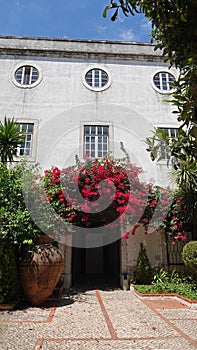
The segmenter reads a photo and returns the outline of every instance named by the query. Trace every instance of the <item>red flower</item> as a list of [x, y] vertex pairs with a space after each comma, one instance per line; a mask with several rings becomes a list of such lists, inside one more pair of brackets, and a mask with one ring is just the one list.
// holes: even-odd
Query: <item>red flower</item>
[[157, 200], [152, 200], [150, 204], [152, 206], [156, 206], [157, 202]]
[[135, 224], [132, 229], [132, 230], [131, 234], [134, 235], [135, 235], [136, 230], [139, 226], [139, 224]]
[[[107, 225], [111, 228], [117, 225], [116, 220], [118, 217], [120, 225], [126, 220], [135, 223], [130, 234], [134, 235], [141, 223], [144, 227], [147, 234], [150, 221], [153, 228], [154, 224], [151, 221], [154, 215], [156, 209], [157, 223], [154, 229], [164, 228], [167, 234], [172, 238], [172, 242], [179, 240], [185, 240], [185, 232], [181, 231], [184, 226], [184, 207], [182, 202], [176, 197], [169, 211], [169, 202], [171, 199], [171, 193], [166, 189], [159, 189], [152, 184], [148, 184], [140, 181], [138, 176], [143, 170], [128, 162], [107, 158], [93, 160], [87, 159], [83, 162], [74, 166], [61, 170], [55, 167], [45, 171], [45, 175], [43, 180], [47, 196], [41, 196], [41, 200], [49, 200], [58, 214], [63, 218], [68, 221], [79, 226], [81, 223], [85, 223], [87, 227], [92, 225], [92, 221], [97, 220], [100, 224]], [[99, 206], [103, 200], [103, 204], [111, 202], [113, 205], [105, 210], [99, 211]], [[104, 179], [107, 186], [98, 186]], [[125, 232], [123, 237], [128, 238], [130, 232]], [[162, 213], [166, 211], [167, 215], [164, 220]], [[79, 201], [79, 194], [81, 194], [83, 201]], [[109, 223], [110, 218], [115, 221]], [[161, 207], [157, 211], [157, 205]], [[109, 210], [112, 209], [112, 216]], [[36, 181], [35, 186], [38, 186]]]
[[51, 182], [54, 184], [59, 184], [60, 182], [60, 180], [59, 179], [55, 179]]
[[130, 234], [131, 233], [128, 232], [124, 233], [122, 237], [126, 239], [128, 239], [130, 235]]
[[121, 214], [122, 213], [126, 210], [126, 207], [118, 207], [117, 206], [116, 211]]
[[70, 222], [72, 222], [75, 218], [76, 217], [73, 213], [72, 215], [71, 215], [66, 219]]

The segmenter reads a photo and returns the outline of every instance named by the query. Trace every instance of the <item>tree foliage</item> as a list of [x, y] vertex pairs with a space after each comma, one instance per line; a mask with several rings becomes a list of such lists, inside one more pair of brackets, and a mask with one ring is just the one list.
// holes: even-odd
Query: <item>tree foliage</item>
[[[133, 15], [136, 13], [143, 13], [152, 23], [152, 39], [156, 44], [154, 49], [162, 49], [166, 61], [169, 61], [171, 65], [175, 64], [176, 67], [180, 69], [181, 73], [176, 86], [179, 97], [181, 91], [182, 103], [181, 114], [188, 111], [184, 110], [186, 102], [183, 98], [183, 94], [189, 104], [187, 109], [191, 111], [191, 106], [197, 108], [197, 94], [196, 90], [197, 78], [197, 28], [196, 24], [197, 16], [197, 4], [196, 0], [118, 0], [117, 2], [111, 0], [109, 5], [104, 9], [103, 16], [106, 17], [108, 10], [114, 10], [111, 19], [113, 21], [117, 19], [120, 9], [125, 16]], [[194, 116], [197, 113], [192, 109], [192, 116], [190, 113], [190, 121], [196, 122]], [[188, 119], [188, 117], [182, 115], [181, 119], [183, 120]], [[192, 91], [189, 90], [189, 86], [192, 87]]]
[[148, 256], [147, 255], [146, 249], [141, 242], [140, 247], [140, 249], [137, 260], [137, 265], [136, 278], [136, 282], [139, 284], [144, 284], [146, 285], [151, 283], [152, 276], [152, 272], [151, 267]]
[[197, 8], [197, 4], [196, 0], [119, 0], [115, 1], [111, 0], [109, 5], [104, 9], [103, 16], [106, 17], [107, 11], [111, 9], [114, 10], [111, 19], [113, 22], [118, 16], [119, 10], [121, 10], [125, 16], [133, 15], [136, 13], [144, 13], [146, 17], [150, 19], [152, 23], [152, 40], [155, 40], [157, 44], [156, 48], [164, 49], [164, 53], [171, 64], [175, 63], [177, 67], [186, 66], [188, 57], [193, 57], [196, 64], [197, 57], [196, 53], [197, 43], [197, 29], [196, 24]]
[[171, 160], [175, 170], [174, 174], [178, 186], [182, 192], [182, 198], [186, 203], [186, 207], [188, 207], [188, 215], [192, 217], [192, 221], [193, 229], [196, 225], [197, 199], [196, 185], [197, 179], [197, 167], [196, 163], [197, 155], [197, 28], [196, 24], [197, 18], [197, 0], [116, 0], [118, 1], [111, 0], [109, 5], [104, 9], [103, 16], [106, 17], [109, 10], [114, 11], [110, 20], [115, 21], [120, 11], [126, 16], [142, 13], [152, 22], [152, 40], [155, 44], [155, 50], [159, 49], [163, 51], [164, 60], [178, 68], [180, 73], [178, 79], [174, 83], [174, 91], [170, 101], [175, 107], [174, 113], [177, 117], [179, 124], [179, 131], [177, 136], [169, 142], [167, 134], [159, 129], [153, 130], [153, 136], [146, 139], [147, 149], [150, 153], [152, 160], [159, 160], [159, 151], [161, 143], [166, 146], [166, 152], [168, 155], [168, 160]]

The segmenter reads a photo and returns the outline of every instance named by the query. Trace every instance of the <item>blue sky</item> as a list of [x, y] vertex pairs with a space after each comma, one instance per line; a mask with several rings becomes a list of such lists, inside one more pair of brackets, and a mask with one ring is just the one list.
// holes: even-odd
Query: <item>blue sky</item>
[[115, 23], [111, 22], [109, 13], [106, 20], [102, 17], [102, 13], [105, 6], [109, 4], [109, 0], [22, 0], [0, 0], [0, 35], [33, 36], [57, 38], [94, 39], [92, 40], [118, 40], [127, 41], [150, 42], [150, 37], [151, 27], [149, 22], [141, 15], [127, 18], [121, 15]]

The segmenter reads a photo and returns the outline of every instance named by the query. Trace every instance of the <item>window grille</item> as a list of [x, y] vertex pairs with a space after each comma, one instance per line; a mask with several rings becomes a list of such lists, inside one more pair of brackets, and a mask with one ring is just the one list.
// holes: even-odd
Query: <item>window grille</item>
[[173, 75], [171, 73], [167, 72], [160, 72], [156, 74], [155, 74], [153, 78], [153, 81], [155, 85], [161, 92], [165, 92], [169, 91], [173, 89], [172, 83], [173, 83], [175, 79]]
[[17, 149], [16, 155], [20, 157], [23, 156], [25, 156], [30, 157], [32, 152], [32, 144], [33, 138], [34, 124], [32, 123], [19, 123], [21, 132], [23, 133], [24, 137], [24, 143], [20, 145]]
[[101, 88], [108, 84], [109, 77], [108, 79], [108, 75], [105, 71], [95, 68], [97, 69], [92, 69], [87, 72], [85, 76], [86, 83], [90, 86], [94, 88]]
[[160, 146], [159, 152], [160, 154], [160, 161], [161, 159], [164, 160], [168, 158], [168, 156], [167, 148], [170, 144], [172, 139], [176, 137], [178, 134], [178, 128], [159, 128], [160, 130], [165, 131], [166, 135], [166, 141], [161, 141]]
[[34, 67], [30, 66], [23, 66], [19, 68], [18, 68], [16, 72], [15, 73], [15, 78], [18, 83], [22, 85], [31, 85], [35, 83], [38, 79], [39, 78], [39, 74], [38, 70]]
[[187, 232], [187, 238], [185, 242], [181, 241], [177, 241], [174, 246], [172, 243], [172, 241], [168, 235], [166, 235], [166, 241], [167, 257], [168, 265], [183, 265], [182, 253], [184, 245], [187, 243], [192, 240], [192, 236], [190, 232]]
[[109, 126], [86, 125], [85, 125], [84, 128], [84, 156], [87, 156], [93, 158], [101, 158], [105, 156], [108, 152], [109, 142]]

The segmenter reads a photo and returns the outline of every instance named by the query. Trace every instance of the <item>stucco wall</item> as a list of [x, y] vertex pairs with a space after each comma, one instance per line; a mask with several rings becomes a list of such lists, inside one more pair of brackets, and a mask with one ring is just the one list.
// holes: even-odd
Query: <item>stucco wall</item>
[[147, 251], [147, 255], [151, 265], [153, 268], [159, 265], [161, 266], [165, 266], [167, 261], [165, 245], [165, 237], [162, 231], [158, 232], [153, 232], [149, 234], [144, 234], [143, 230], [137, 230], [134, 236], [130, 235], [129, 239], [122, 239], [122, 271], [124, 272], [131, 273], [136, 270], [137, 260], [139, 254], [141, 242]]
[[[22, 38], [0, 37], [0, 94], [1, 98], [0, 111], [0, 120], [4, 117], [37, 121], [38, 129], [34, 139], [35, 147], [35, 154], [34, 161], [39, 162], [43, 170], [53, 165], [62, 167], [73, 164], [75, 154], [82, 155], [83, 131], [83, 124], [100, 123], [110, 125], [111, 131], [110, 147], [115, 156], [120, 156], [120, 142], [124, 143], [133, 163], [143, 168], [144, 172], [141, 179], [165, 186], [169, 184], [167, 164], [157, 164], [152, 162], [146, 150], [145, 139], [151, 135], [151, 130], [157, 126], [176, 127], [176, 119], [172, 113], [173, 107], [168, 103], [162, 101], [170, 96], [158, 93], [152, 86], [152, 78], [155, 73], [168, 70], [168, 64], [164, 63], [160, 52], [155, 52], [153, 45], [134, 43], [103, 42], [62, 39]], [[121, 273], [131, 273], [135, 268], [141, 242], [145, 246], [152, 266], [166, 263], [165, 249], [165, 243], [162, 235], [157, 233], [146, 236], [140, 231], [135, 236], [131, 236], [128, 240], [122, 240], [121, 253]], [[14, 72], [21, 65], [31, 65], [37, 67], [41, 75], [40, 83], [34, 87], [19, 87], [15, 85]], [[87, 70], [95, 67], [102, 69], [108, 73], [110, 80], [109, 88], [102, 91], [93, 91], [84, 86], [84, 76]], [[72, 269], [71, 264], [71, 248], [65, 249], [67, 253], [65, 271], [66, 285], [70, 285]], [[176, 77], [178, 72], [171, 67], [172, 74]]]
[[[152, 163], [146, 150], [145, 138], [151, 135], [151, 130], [158, 125], [176, 125], [176, 121], [172, 113], [172, 106], [162, 101], [167, 97], [155, 91], [151, 84], [153, 74], [159, 71], [168, 69], [168, 65], [162, 62], [161, 53], [154, 53], [153, 45], [143, 44], [113, 43], [81, 41], [58, 40], [9, 38], [0, 38], [0, 51], [1, 55], [0, 68], [1, 79], [0, 84], [1, 94], [0, 117], [13, 117], [23, 119], [31, 119], [38, 120], [39, 125], [36, 148], [37, 160], [43, 168], [53, 165], [63, 166], [68, 162], [74, 162], [74, 153], [82, 154], [82, 133], [81, 129], [84, 123], [104, 122], [112, 124], [113, 129], [112, 142], [115, 155], [119, 154], [119, 142], [123, 142], [131, 157], [131, 161], [144, 168], [146, 180], [162, 185], [168, 184], [167, 170], [166, 166], [158, 165]], [[42, 76], [41, 82], [33, 88], [20, 88], [14, 84], [14, 74], [16, 67], [21, 64], [36, 65]], [[110, 87], [104, 91], [96, 92], [86, 88], [83, 83], [85, 71], [94, 67], [98, 67], [107, 71], [111, 81]], [[83, 56], [85, 50], [90, 53], [92, 58]], [[172, 73], [176, 76], [176, 69], [171, 69]], [[114, 59], [109, 59], [111, 51]]]

